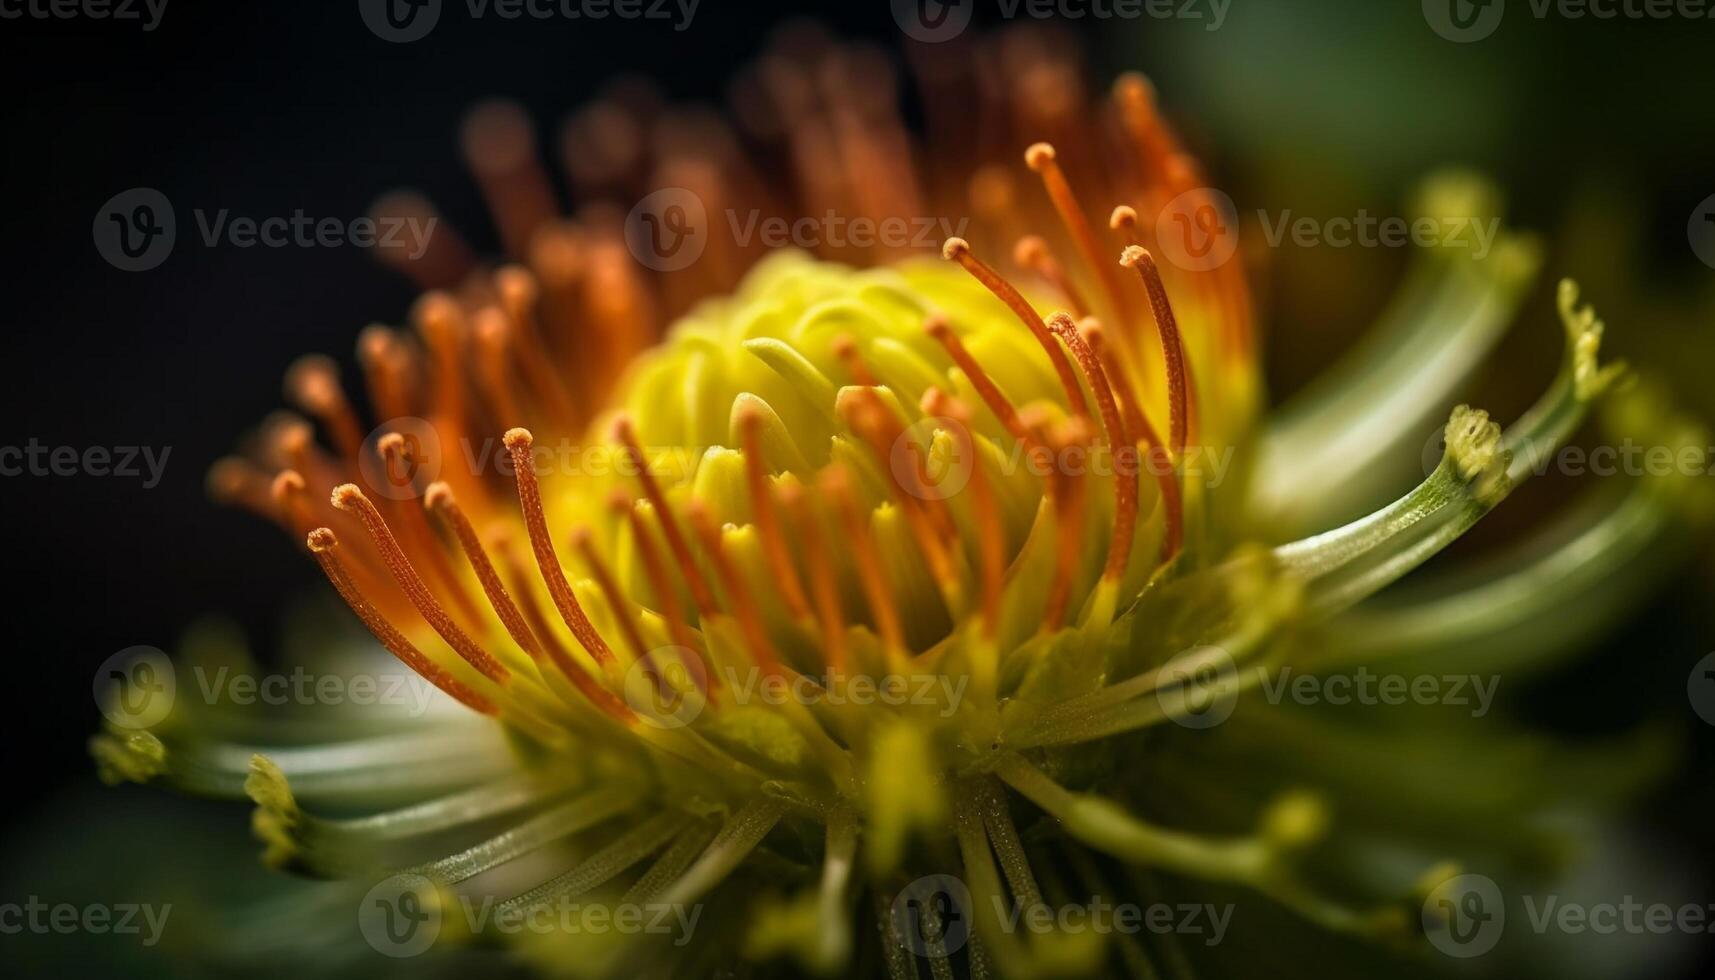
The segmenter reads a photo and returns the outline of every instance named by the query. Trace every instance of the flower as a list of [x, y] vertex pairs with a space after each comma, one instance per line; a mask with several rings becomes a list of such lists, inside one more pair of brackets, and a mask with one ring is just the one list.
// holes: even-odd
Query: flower
[[[463, 709], [334, 732], [335, 742], [186, 709], [153, 728], [97, 735], [91, 747], [107, 779], [164, 779], [196, 791], [248, 794], [268, 864], [371, 884], [408, 874], [436, 909], [485, 894], [498, 916], [530, 921], [572, 899], [712, 911], [722, 926], [665, 943], [643, 934], [528, 929], [519, 946], [546, 970], [594, 974], [789, 956], [822, 973], [862, 964], [909, 976], [908, 957], [1023, 975], [1101, 972], [1116, 957], [1172, 962], [1164, 948], [1114, 949], [1089, 932], [1021, 935], [1002, 908], [1032, 913], [1063, 892], [1101, 894], [1105, 862], [1254, 894], [1328, 931], [1405, 940], [1422, 899], [1453, 872], [1431, 857], [1389, 882], [1324, 882], [1308, 855], [1338, 852], [1343, 817], [1315, 764], [1377, 765], [1360, 745], [1259, 713], [1180, 752], [1165, 742], [1217, 726], [1278, 667], [1321, 670], [1407, 657], [1549, 622], [1600, 589], [1602, 576], [1667, 537], [1691, 490], [1647, 480], [1576, 530], [1577, 567], [1560, 550], [1524, 563], [1509, 579], [1408, 605], [1356, 607], [1444, 549], [1500, 503], [1624, 376], [1598, 358], [1604, 328], [1569, 281], [1559, 287], [1566, 356], [1553, 387], [1511, 428], [1466, 405], [1447, 416], [1442, 457], [1418, 488], [1354, 522], [1328, 518], [1376, 492], [1378, 461], [1414, 441], [1510, 319], [1538, 262], [1530, 240], [1509, 234], [1488, 257], [1431, 248], [1384, 338], [1288, 413], [1265, 420], [1253, 312], [1239, 260], [1204, 261], [1231, 219], [1135, 74], [1089, 109], [1067, 55], [1029, 34], [929, 71], [930, 104], [950, 94], [966, 134], [912, 147], [894, 110], [886, 65], [867, 53], [816, 44], [773, 53], [748, 80], [789, 164], [752, 164], [726, 129], [702, 117], [660, 117], [662, 193], [627, 219], [597, 207], [561, 220], [520, 112], [490, 104], [469, 118], [464, 144], [510, 257], [489, 266], [447, 233], [401, 266], [425, 285], [408, 333], [372, 326], [358, 341], [369, 401], [382, 423], [369, 437], [330, 360], [306, 357], [288, 372], [287, 393], [308, 416], [270, 419], [249, 458], [222, 461], [210, 476], [216, 494], [264, 513], [302, 539], [334, 589], [385, 649]], [[663, 238], [755, 198], [758, 208], [881, 222], [972, 212], [973, 224], [932, 254], [847, 240], [766, 255], [715, 225], [699, 262], [663, 269]], [[569, 162], [577, 182], [615, 181], [640, 164], [639, 130], [655, 107], [616, 97], [576, 119]], [[1447, 174], [1425, 190], [1429, 214], [1473, 214], [1494, 204], [1475, 178]], [[1623, 420], [1689, 448], [1708, 444], [1668, 409], [1633, 399]], [[1562, 794], [1547, 769], [1506, 802], [1519, 811]], [[383, 216], [433, 216], [425, 201], [387, 198]], [[1272, 774], [1256, 766], [1288, 746], [1302, 753]], [[966, 75], [1003, 80], [1002, 92], [966, 92]]]

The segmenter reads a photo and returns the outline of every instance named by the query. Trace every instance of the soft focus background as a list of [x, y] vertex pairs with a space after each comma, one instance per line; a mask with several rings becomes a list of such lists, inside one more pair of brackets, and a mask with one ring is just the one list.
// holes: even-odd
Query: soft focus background
[[[356, 331], [371, 320], [398, 321], [414, 291], [360, 248], [204, 248], [192, 227], [191, 208], [245, 215], [360, 216], [379, 192], [405, 184], [426, 191], [478, 246], [492, 246], [454, 137], [462, 110], [485, 96], [508, 96], [554, 122], [616, 73], [644, 73], [675, 98], [713, 100], [771, 30], [797, 15], [898, 50], [904, 39], [885, 0], [799, 5], [703, 0], [683, 33], [666, 21], [472, 21], [463, 3], [449, 2], [433, 34], [412, 44], [387, 44], [364, 27], [353, 0], [269, 4], [169, 2], [157, 27], [86, 19], [0, 19], [4, 133], [0, 267], [8, 300], [1, 338], [0, 445], [172, 447], [160, 485], [113, 477], [0, 477], [9, 578], [0, 852], [0, 900], [144, 900], [161, 876], [221, 875], [236, 893], [263, 872], [230, 856], [249, 853], [243, 807], [199, 807], [146, 788], [100, 789], [82, 745], [100, 719], [89, 694], [96, 665], [136, 643], [171, 649], [186, 626], [210, 613], [234, 620], [265, 659], [277, 655], [283, 620], [322, 580], [273, 526], [205, 501], [203, 473], [249, 425], [280, 404], [279, 373], [300, 352], [325, 351], [349, 366]], [[1445, 163], [1486, 171], [1509, 195], [1511, 223], [1544, 235], [1548, 273], [1475, 398], [1509, 416], [1550, 377], [1559, 340], [1552, 322], [1552, 278], [1574, 274], [1610, 323], [1613, 350], [1669, 375], [1704, 417], [1715, 419], [1715, 271], [1694, 252], [1686, 229], [1715, 189], [1715, 105], [1708, 81], [1715, 20], [1537, 17], [1529, 0], [1512, 0], [1493, 35], [1461, 45], [1436, 34], [1419, 0], [1231, 0], [1220, 20], [1209, 0], [1176, 0], [1168, 7], [1200, 17], [1054, 20], [1053, 26], [1084, 38], [1096, 83], [1131, 67], [1152, 75], [1166, 109], [1244, 214], [1262, 208], [1316, 217], [1402, 214], [1415, 181]], [[1707, 560], [1620, 633], [1591, 639], [1591, 654], [1570, 670], [1509, 693], [1535, 723], [1590, 738], [1656, 723], [1683, 741], [1674, 777], [1640, 806], [1623, 872], [1715, 901], [1708, 828], [1715, 809], [1715, 734], [1687, 705], [1685, 675], [1715, 644]], [[1288, 394], [1345, 347], [1382, 307], [1406, 260], [1405, 250], [1287, 245], [1258, 255], [1273, 390]], [[109, 197], [133, 186], [158, 188], [178, 207], [179, 246], [159, 269], [129, 274], [107, 265], [92, 245], [91, 220]], [[1584, 960], [1581, 976], [1695, 976], [1709, 937], [1675, 937], [1650, 951]], [[1566, 495], [1551, 482], [1523, 492], [1459, 550], [1478, 550]], [[0, 934], [0, 960], [28, 971], [66, 962], [68, 939]], [[123, 937], [80, 937], [77, 955], [131, 964]], [[976, 30], [1001, 27], [1011, 0], [969, 0]], [[157, 841], [174, 833], [204, 846], [166, 850]]]

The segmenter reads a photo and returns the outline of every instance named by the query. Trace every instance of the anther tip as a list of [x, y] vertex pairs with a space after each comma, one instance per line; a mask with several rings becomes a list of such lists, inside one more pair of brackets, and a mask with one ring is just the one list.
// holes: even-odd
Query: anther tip
[[940, 338], [948, 335], [951, 331], [950, 319], [944, 314], [937, 312], [929, 315], [925, 322], [924, 329], [932, 337]]
[[1122, 252], [1120, 264], [1127, 268], [1132, 268], [1149, 261], [1152, 261], [1147, 250], [1140, 246], [1128, 244]]
[[1027, 164], [1033, 171], [1039, 172], [1046, 167], [1056, 159], [1056, 151], [1051, 144], [1044, 142], [1037, 142], [1026, 149], [1024, 157]]
[[1119, 205], [1114, 208], [1110, 215], [1109, 226], [1111, 230], [1118, 230], [1135, 226], [1138, 219], [1135, 209], [1127, 205]]
[[521, 427], [515, 427], [507, 430], [503, 437], [503, 443], [508, 450], [519, 449], [527, 449], [533, 445], [533, 436], [528, 429]]
[[337, 547], [338, 543], [333, 531], [326, 527], [319, 527], [309, 532], [306, 538], [307, 545], [312, 552], [317, 553], [329, 551]]
[[379, 437], [376, 444], [377, 449], [385, 456], [403, 452], [405, 445], [405, 439], [403, 435], [397, 432], [387, 432]]
[[303, 478], [297, 471], [290, 469], [285, 469], [276, 474], [271, 484], [271, 493], [274, 499], [282, 500], [294, 493], [303, 491], [305, 487], [305, 482]]
[[944, 243], [942, 249], [942, 256], [948, 260], [955, 260], [960, 256], [970, 252], [970, 245], [965, 239], [958, 237], [950, 237]]
[[425, 506], [430, 509], [438, 509], [453, 502], [453, 494], [449, 485], [444, 481], [437, 480], [431, 483], [426, 487], [424, 497]]
[[346, 510], [365, 497], [360, 488], [354, 484], [347, 483], [335, 487], [331, 494], [331, 503], [337, 509]]

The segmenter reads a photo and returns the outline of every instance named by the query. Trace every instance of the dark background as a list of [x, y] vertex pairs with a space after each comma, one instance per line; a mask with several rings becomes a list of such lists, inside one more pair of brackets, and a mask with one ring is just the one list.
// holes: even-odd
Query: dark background
[[[265, 657], [289, 603], [322, 587], [319, 576], [274, 526], [206, 501], [205, 467], [281, 400], [279, 374], [298, 353], [321, 350], [349, 362], [356, 331], [370, 321], [398, 322], [414, 290], [360, 248], [205, 248], [191, 226], [193, 207], [249, 215], [360, 216], [379, 193], [402, 184], [425, 190], [479, 247], [494, 246], [459, 160], [455, 126], [470, 103], [503, 94], [553, 123], [617, 72], [643, 72], [680, 99], [712, 99], [783, 17], [809, 13], [844, 33], [896, 45], [900, 36], [885, 2], [793, 4], [703, 0], [684, 34], [659, 21], [470, 21], [461, 2], [450, 0], [430, 37], [407, 45], [383, 43], [362, 25], [354, 2], [210, 3], [170, 0], [159, 29], [88, 21], [0, 20], [4, 211], [0, 213], [0, 445], [171, 446], [164, 481], [152, 491], [127, 478], [0, 477], [7, 565], [5, 682], [0, 684], [6, 831], [51, 796], [93, 782], [82, 741], [100, 721], [89, 694], [94, 667], [124, 646], [171, 647], [188, 622], [214, 611], [238, 621]], [[1697, 262], [1684, 240], [1687, 216], [1715, 187], [1715, 121], [1708, 67], [1715, 22], [1536, 21], [1517, 8], [1492, 39], [1454, 46], [1427, 29], [1416, 0], [1233, 3], [1221, 32], [1171, 20], [1062, 25], [1088, 37], [1098, 79], [1135, 66], [1155, 76], [1168, 108], [1239, 200], [1326, 214], [1396, 213], [1413, 179], [1448, 160], [1482, 167], [1511, 193], [1515, 222], [1554, 235], [1569, 228], [1597, 243], [1573, 256], [1551, 248], [1548, 275], [1575, 258], [1581, 274], [1625, 284], [1611, 304], [1663, 312], [1664, 327], [1640, 343], [1686, 374], [1709, 412], [1714, 272]], [[1707, 826], [1712, 735], [1673, 693], [1688, 664], [1709, 650], [1708, 579], [1691, 579], [1538, 699], [1544, 720], [1598, 734], [1664, 718], [1688, 739], [1682, 774], [1652, 802], [1652, 827], [1690, 842]], [[1278, 337], [1270, 365], [1276, 390], [1289, 391], [1379, 309], [1403, 256], [1352, 253], [1277, 257], [1265, 298]], [[131, 274], [111, 268], [92, 247], [91, 220], [109, 196], [138, 185], [162, 190], [178, 209], [178, 247], [159, 269]], [[1613, 220], [1593, 233], [1580, 220], [1595, 209]], [[998, 3], [978, 1], [978, 24], [993, 24]]]

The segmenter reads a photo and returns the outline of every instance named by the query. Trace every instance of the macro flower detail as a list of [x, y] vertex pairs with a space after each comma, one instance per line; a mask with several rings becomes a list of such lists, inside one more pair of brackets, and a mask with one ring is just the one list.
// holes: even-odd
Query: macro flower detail
[[[1349, 823], [1341, 785], [1411, 734], [1338, 741], [1349, 772], [1319, 774], [1306, 740], [1336, 738], [1257, 706], [1216, 718], [1283, 664], [1311, 672], [1422, 655], [1554, 618], [1602, 591], [1602, 572], [1641, 559], [1707, 502], [1671, 481], [1644, 481], [1583, 517], [1560, 550], [1525, 559], [1507, 574], [1560, 585], [1522, 604], [1498, 592], [1520, 577], [1390, 604], [1384, 591], [1457, 540], [1508, 497], [1629, 375], [1598, 357], [1605, 327], [1568, 281], [1558, 287], [1565, 357], [1549, 390], [1510, 426], [1452, 397], [1521, 306], [1540, 259], [1530, 238], [1507, 233], [1487, 257], [1431, 248], [1375, 343], [1278, 415], [1265, 410], [1256, 321], [1241, 262], [1180, 264], [1165, 208], [1206, 208], [1207, 181], [1135, 74], [1090, 101], [1067, 54], [1024, 35], [995, 48], [1011, 70], [988, 122], [934, 115], [924, 146], [907, 138], [885, 59], [837, 47], [773, 52], [745, 82], [774, 144], [752, 158], [722, 122], [616, 96], [573, 118], [572, 184], [600, 188], [641, 167], [704, 208], [891, 218], [971, 214], [970, 226], [932, 253], [848, 244], [761, 254], [712, 230], [701, 260], [667, 272], [636, 261], [622, 210], [592, 205], [561, 218], [523, 113], [492, 103], [468, 118], [463, 144], [507, 254], [490, 265], [448, 232], [401, 266], [424, 287], [407, 330], [370, 326], [357, 341], [373, 434], [327, 358], [307, 357], [289, 370], [285, 390], [304, 415], [279, 415], [209, 477], [214, 493], [283, 525], [379, 644], [446, 697], [421, 718], [242, 718], [185, 705], [158, 727], [98, 734], [90, 746], [103, 775], [249, 799], [268, 865], [368, 885], [400, 873], [420, 877], [443, 908], [478, 892], [520, 916], [567, 899], [708, 909], [695, 936], [523, 934], [512, 945], [538, 968], [577, 975], [698, 973], [745, 959], [826, 973], [1187, 976], [1185, 952], [1132, 937], [1018, 933], [1000, 911], [1109, 894], [1174, 893], [1157, 877], [1254, 896], [1319, 929], [1404, 945], [1425, 929], [1417, 910], [1456, 855], [1413, 826], [1404, 869], [1385, 882], [1330, 875]], [[1416, 489], [1354, 520], [1349, 508], [1385, 486], [1380, 460], [1409, 458], [1431, 416], [1442, 426], [1442, 458]], [[1709, 444], [1646, 389], [1616, 402], [1608, 422], [1694, 447]], [[1499, 208], [1481, 180], [1452, 173], [1429, 181], [1420, 206], [1433, 215]], [[924, 73], [925, 104], [941, 108], [979, 68], [958, 62]], [[1550, 801], [1571, 790], [1547, 767], [1510, 778]], [[421, 198], [393, 195], [381, 210], [430, 215]], [[947, 875], [965, 891], [952, 906], [927, 899]]]

